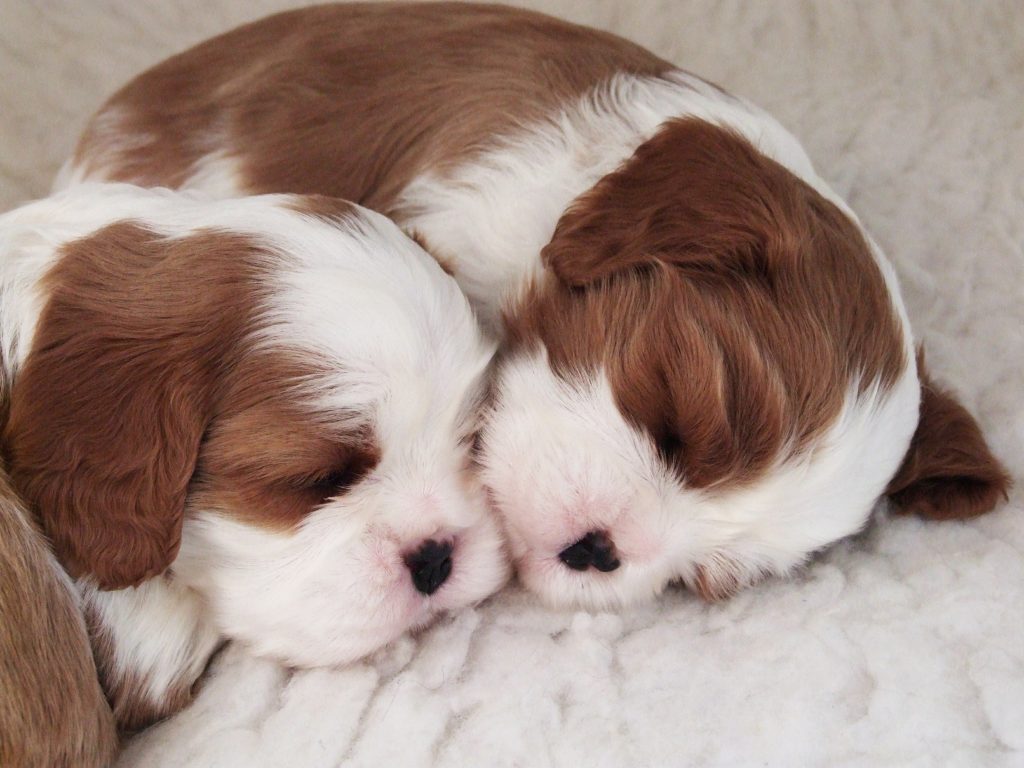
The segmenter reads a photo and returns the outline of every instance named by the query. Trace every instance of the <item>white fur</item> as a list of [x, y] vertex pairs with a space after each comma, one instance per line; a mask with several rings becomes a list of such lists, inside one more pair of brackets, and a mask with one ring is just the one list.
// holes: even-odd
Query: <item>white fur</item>
[[[505, 524], [523, 580], [553, 603], [621, 603], [655, 593], [671, 578], [695, 579], [695, 567], [728, 564], [742, 583], [763, 572], [784, 573], [818, 548], [858, 530], [904, 454], [916, 421], [919, 396], [911, 332], [894, 271], [875, 243], [867, 237], [903, 327], [906, 371], [892, 392], [878, 392], [870, 381], [865, 398], [848, 398], [842, 418], [811, 452], [773, 470], [754, 491], [725, 498], [708, 498], [675, 485], [642, 437], [626, 426], [602, 380], [569, 383], [557, 381], [542, 358], [507, 359], [497, 371], [496, 389], [501, 395], [482, 441], [485, 479]], [[858, 224], [856, 216], [817, 174], [799, 142], [767, 112], [678, 70], [658, 79], [621, 74], [542, 121], [494, 138], [494, 148], [451, 170], [424, 173], [405, 187], [395, 211], [399, 223], [422, 234], [453, 271], [485, 327], [500, 339], [502, 310], [544, 270], [539, 257], [565, 208], [623, 162], [669, 118], [692, 116], [735, 130], [838, 206]], [[627, 554], [619, 571], [572, 573], [557, 561], [557, 552], [593, 528], [612, 528], [616, 547]], [[222, 178], [202, 177], [208, 189], [237, 191], [237, 173], [226, 167]], [[846, 469], [851, 474], [843, 500], [821, 488]], [[872, 473], [859, 470], [864, 456], [875, 456]], [[230, 152], [230, 146], [217, 148], [219, 158]], [[882, 440], [886, 450], [867, 451]]]
[[[405, 226], [423, 234], [449, 265], [487, 328], [500, 335], [500, 312], [542, 269], [539, 252], [550, 239], [562, 213], [572, 201], [622, 164], [669, 119], [693, 116], [739, 132], [764, 153], [798, 176], [857, 221], [851, 210], [817, 174], [799, 142], [773, 117], [746, 101], [723, 92], [694, 76], [678, 71], [659, 79], [620, 74], [542, 122], [497, 139], [497, 147], [446, 173], [424, 173], [406, 186], [396, 207], [398, 220]], [[901, 316], [905, 316], [892, 268], [876, 247], [876, 254]]]
[[[438, 768], [492, 764], [544, 768], [831, 766], [850, 768], [1024, 765], [1024, 310], [1024, 139], [1021, 4], [883, 0], [863, 2], [624, 2], [620, 0], [533, 0], [529, 6], [615, 32], [763, 102], [799, 136], [824, 176], [847, 198], [896, 264], [916, 332], [927, 342], [932, 368], [958, 391], [1017, 480], [1010, 504], [977, 520], [939, 525], [888, 514], [858, 539], [833, 548], [793, 581], [771, 583], [711, 607], [674, 588], [656, 603], [617, 613], [542, 610], [517, 588], [436, 625], [362, 665], [292, 673], [229, 647], [192, 708], [128, 743], [118, 768], [336, 768], [340, 766]], [[142, 0], [128, 3], [37, 3], [0, 3], [6, 89], [0, 121], [0, 195], [8, 203], [46, 185], [76, 128], [67, 116], [88, 114], [115, 80], [128, 78], [158, 57], [262, 12], [249, 0], [212, 0], [197, 14], [195, 2]], [[260, 10], [285, 4], [259, 0]]]
[[[870, 388], [859, 398], [853, 385], [841, 414], [826, 434], [806, 451], [779, 465], [754, 484], [742, 489], [696, 491], [687, 487], [665, 465], [651, 441], [621, 416], [604, 375], [567, 382], [554, 375], [542, 353], [512, 359], [503, 370], [495, 408], [484, 433], [484, 478], [503, 517], [520, 579], [552, 604], [601, 608], [650, 598], [675, 579], [693, 582], [698, 565], [711, 569], [710, 577], [749, 583], [761, 575], [784, 575], [815, 551], [860, 529], [903, 455], [917, 421], [919, 386], [913, 368], [908, 369], [889, 393]], [[611, 573], [569, 571], [558, 559], [558, 552], [592, 530], [606, 530], [616, 546], [623, 566]], [[716, 573], [723, 566], [734, 572]]]
[[198, 190], [214, 196], [226, 198], [238, 195], [241, 186], [239, 170], [236, 162], [227, 152], [221, 149], [215, 149], [214, 151], [201, 157], [191, 170], [189, 177], [181, 184], [180, 189], [185, 190]]
[[[358, 425], [371, 429], [383, 453], [379, 465], [350, 491], [320, 506], [293, 532], [277, 532], [238, 522], [228, 510], [198, 508], [189, 501], [179, 556], [172, 565], [173, 580], [153, 579], [137, 589], [104, 594], [83, 584], [85, 595], [115, 640], [120, 672], [147, 678], [151, 696], [157, 699], [177, 680], [193, 680], [220, 637], [244, 639], [258, 651], [297, 665], [341, 664], [368, 653], [444, 611], [481, 600], [506, 581], [508, 568], [497, 526], [487, 512], [480, 487], [466, 477], [467, 437], [475, 430], [475, 408], [494, 344], [483, 341], [464, 296], [433, 260], [384, 217], [362, 209], [339, 225], [292, 210], [297, 198], [285, 195], [219, 201], [165, 190], [145, 191], [125, 185], [81, 185], [0, 217], [0, 333], [7, 380], [17, 387], [17, 370], [30, 351], [35, 324], [47, 298], [36, 289], [46, 270], [60, 258], [60, 246], [120, 220], [132, 220], [171, 238], [206, 229], [248, 233], [265, 246], [269, 271], [267, 304], [253, 309], [260, 321], [248, 345], [305, 355], [324, 371], [281, 395], [306, 412], [311, 430]], [[430, 537], [454, 541], [453, 570], [448, 580], [429, 598], [416, 590], [401, 557]]]
[[108, 634], [113, 650], [111, 670], [115, 679], [108, 682], [115, 685], [127, 679], [141, 680], [148, 706], [156, 707], [177, 689], [188, 688], [201, 674], [209, 658], [221, 641], [221, 635], [211, 624], [202, 600], [192, 591], [173, 580], [161, 577], [143, 583], [139, 587], [113, 591], [100, 591], [87, 581], [79, 582], [79, 590], [85, 605]]
[[[762, 573], [784, 574], [817, 549], [859, 530], [905, 453], [917, 421], [919, 391], [910, 329], [893, 268], [869, 238], [904, 331], [906, 372], [890, 393], [869, 385], [867, 395], [856, 399], [853, 381], [842, 416], [810, 451], [774, 469], [752, 488], [719, 496], [693, 492], [675, 481], [646, 439], [625, 423], [601, 374], [594, 381], [559, 381], [543, 356], [507, 359], [498, 373], [496, 406], [483, 438], [484, 477], [503, 519], [521, 579], [551, 603], [606, 606], [650, 597], [672, 579], [695, 580], [697, 565], [706, 568], [706, 577], [748, 583]], [[621, 75], [543, 122], [500, 139], [497, 148], [445, 174], [426, 173], [409, 184], [401, 198], [399, 221], [423, 234], [453, 268], [457, 279], [490, 329], [500, 335], [501, 310], [543, 270], [539, 255], [570, 202], [620, 165], [669, 118], [692, 116], [735, 130], [860, 222], [817, 173], [797, 140], [766, 112], [679, 71], [662, 80]], [[609, 531], [624, 564], [613, 573], [573, 572], [559, 562], [557, 554], [592, 529]]]

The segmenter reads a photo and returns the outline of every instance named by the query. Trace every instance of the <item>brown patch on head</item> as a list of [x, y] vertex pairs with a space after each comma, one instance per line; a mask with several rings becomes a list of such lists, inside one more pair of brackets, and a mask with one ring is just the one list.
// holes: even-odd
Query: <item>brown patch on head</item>
[[33, 347], [14, 386], [5, 438], [11, 458], [12, 476], [31, 502], [62, 563], [74, 576], [91, 575], [104, 589], [129, 586], [162, 572], [177, 554], [186, 493], [202, 435], [222, 395], [225, 375], [242, 354], [242, 341], [252, 325], [252, 307], [260, 302], [258, 246], [245, 236], [210, 232], [169, 240], [135, 223], [121, 222], [65, 246], [60, 259], [43, 281], [50, 298], [38, 321]]
[[112, 713], [101, 691], [81, 614], [77, 602], [39, 531], [33, 526], [28, 512], [0, 469], [0, 766], [74, 766], [78, 768], [100, 768], [112, 762], [117, 744]]
[[935, 384], [926, 370], [922, 351], [917, 362], [922, 386], [919, 423], [904, 461], [886, 491], [900, 512], [915, 513], [927, 518], [941, 520], [971, 518], [988, 511], [1007, 497], [1011, 483], [1008, 473], [991, 452], [976, 421], [952, 395]]
[[670, 121], [619, 170], [605, 177], [564, 214], [542, 256], [550, 270], [509, 313], [507, 321], [512, 349], [545, 345], [555, 370], [565, 376], [604, 368], [621, 412], [646, 432], [691, 488], [751, 481], [788, 454], [802, 450], [836, 418], [851, 384], [891, 386], [905, 367], [903, 334], [882, 276], [859, 230], [842, 212], [801, 181], [732, 132], [696, 119]]
[[78, 165], [102, 167], [104, 177], [147, 185], [183, 185], [200, 159], [220, 149], [240, 164], [243, 192], [311, 192], [349, 199], [389, 214], [400, 191], [421, 171], [449, 166], [488, 146], [498, 137], [539, 119], [619, 73], [659, 76], [672, 67], [643, 49], [618, 37], [521, 9], [458, 3], [330, 4], [287, 12], [238, 28], [159, 64], [115, 94], [88, 128], [75, 153]]
[[164, 238], [135, 223], [123, 221], [64, 247], [61, 259], [45, 279], [50, 298], [39, 319], [33, 346], [14, 388], [5, 436], [14, 476], [32, 504], [59, 557], [75, 576], [92, 576], [103, 589], [133, 585], [164, 571], [177, 554], [187, 495], [248, 522], [279, 528], [296, 524], [328, 496], [342, 491], [375, 466], [378, 452], [363, 423], [348, 432], [317, 418], [301, 401], [302, 386], [326, 371], [301, 352], [254, 347], [247, 341], [268, 290], [264, 277], [268, 255], [250, 237], [222, 232], [202, 232], [175, 239]]

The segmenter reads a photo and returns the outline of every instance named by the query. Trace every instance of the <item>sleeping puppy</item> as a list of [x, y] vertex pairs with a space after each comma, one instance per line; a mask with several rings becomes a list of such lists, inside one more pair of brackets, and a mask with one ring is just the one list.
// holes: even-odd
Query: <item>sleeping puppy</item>
[[270, 17], [206, 42], [151, 69], [116, 94], [91, 122], [61, 179], [64, 185], [95, 177], [201, 189], [224, 195], [273, 191], [318, 192], [351, 198], [388, 215], [417, 236], [453, 274], [487, 326], [505, 343], [490, 415], [478, 443], [482, 476], [504, 524], [521, 580], [552, 604], [606, 606], [648, 598], [678, 578], [708, 599], [723, 597], [767, 574], [785, 574], [817, 550], [862, 528], [880, 496], [930, 518], [965, 518], [990, 510], [1005, 493], [1008, 481], [969, 413], [930, 380], [919, 361], [893, 269], [854, 215], [817, 174], [797, 141], [765, 112], [621, 39], [520, 9], [462, 4], [355, 4], [310, 8]]
[[62, 564], [79, 585], [100, 676], [121, 728], [134, 729], [184, 706], [209, 657], [226, 637], [246, 642], [254, 652], [296, 666], [336, 665], [361, 657], [443, 612], [480, 600], [500, 586], [509, 573], [499, 534], [469, 468], [469, 452], [493, 344], [483, 340], [464, 296], [433, 260], [384, 217], [339, 200], [283, 195], [220, 202], [163, 190], [147, 191], [124, 185], [84, 185], [0, 216], [0, 344], [7, 401], [2, 440], [13, 482], [29, 504]]

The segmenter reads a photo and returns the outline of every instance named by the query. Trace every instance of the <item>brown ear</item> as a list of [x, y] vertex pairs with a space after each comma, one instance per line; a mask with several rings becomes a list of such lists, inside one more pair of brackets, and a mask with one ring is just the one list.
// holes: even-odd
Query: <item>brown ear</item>
[[914, 513], [935, 520], [970, 518], [991, 510], [999, 501], [1007, 498], [1010, 481], [1008, 474], [989, 449], [976, 421], [953, 396], [935, 385], [925, 370], [923, 354], [919, 354], [919, 374], [922, 386], [919, 422], [903, 464], [887, 488], [887, 493], [895, 504], [899, 512]]
[[[132, 586], [165, 570], [178, 551], [187, 490], [216, 394], [215, 387], [244, 324], [234, 307], [247, 300], [241, 278], [233, 286], [214, 272], [226, 260], [216, 258], [216, 249], [231, 248], [229, 234], [211, 234], [166, 240], [135, 224], [122, 222], [65, 247], [59, 261], [43, 281], [50, 296], [37, 324], [33, 347], [15, 381], [6, 433], [12, 477], [33, 507], [60, 560], [73, 576], [92, 576], [102, 589]], [[236, 243], [234, 272], [246, 272]]]
[[697, 119], [670, 120], [619, 169], [608, 175], [573, 203], [558, 222], [551, 242], [541, 251], [545, 263], [566, 285], [583, 286], [622, 271], [648, 268], [661, 264], [696, 272], [765, 272], [779, 259], [791, 258], [807, 233], [806, 219], [812, 212], [809, 205], [829, 206], [787, 170], [758, 152], [748, 141], [733, 132]]

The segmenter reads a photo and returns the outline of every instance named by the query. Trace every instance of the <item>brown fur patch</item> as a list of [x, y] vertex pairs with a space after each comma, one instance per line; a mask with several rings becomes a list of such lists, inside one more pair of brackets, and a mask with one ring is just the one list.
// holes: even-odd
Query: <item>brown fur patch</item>
[[94, 120], [77, 147], [77, 162], [100, 161], [111, 178], [143, 184], [181, 186], [198, 160], [217, 148], [228, 148], [241, 165], [245, 191], [308, 192], [349, 199], [387, 213], [401, 189], [418, 173], [460, 161], [521, 125], [543, 118], [553, 109], [622, 71], [655, 76], [671, 68], [668, 64], [624, 39], [528, 11], [499, 6], [449, 3], [356, 3], [314, 7], [278, 14], [222, 35], [157, 65], [114, 95], [100, 113], [117, 118]]
[[[297, 403], [262, 385], [262, 380], [255, 375], [244, 377], [248, 385], [233, 392], [231, 405], [210, 428], [202, 449], [193, 488], [196, 507], [231, 511], [237, 519], [278, 530], [289, 530], [329, 498], [341, 495], [373, 470], [380, 460], [380, 448], [372, 434], [364, 429], [342, 429], [314, 421], [307, 410], [300, 410]], [[274, 375], [270, 380], [278, 382], [299, 377]]]
[[[50, 298], [39, 320], [33, 346], [15, 386], [6, 436], [15, 479], [31, 501], [60, 558], [75, 576], [92, 575], [103, 589], [133, 585], [163, 572], [177, 554], [187, 494], [202, 494], [201, 500], [244, 521], [281, 530], [294, 526], [326, 498], [341, 493], [377, 465], [380, 450], [364, 427], [342, 431], [301, 403], [301, 384], [327, 372], [300, 351], [255, 350], [245, 341], [268, 289], [263, 275], [266, 256], [249, 237], [219, 232], [166, 240], [135, 223], [119, 223], [65, 247], [61, 259], [45, 279]], [[324, 199], [309, 201], [304, 211], [336, 220], [352, 208], [346, 203]]]
[[925, 368], [924, 356], [920, 353], [918, 362], [922, 393], [919, 423], [904, 463], [886, 490], [899, 512], [918, 514], [929, 519], [940, 520], [971, 518], [988, 511], [1007, 497], [1011, 483], [1008, 473], [990, 451], [978, 425], [964, 407], [947, 392], [934, 383]]
[[512, 347], [546, 346], [555, 369], [567, 376], [604, 367], [622, 413], [651, 436], [692, 488], [746, 482], [760, 475], [786, 454], [802, 450], [837, 417], [851, 382], [892, 384], [904, 368], [903, 335], [882, 276], [857, 228], [836, 208], [801, 181], [734, 134], [698, 120], [675, 120], [665, 126], [619, 170], [603, 179], [564, 214], [542, 256], [551, 270], [506, 317]]
[[103, 589], [130, 586], [162, 572], [177, 553], [186, 493], [204, 430], [223, 393], [225, 376], [241, 355], [241, 341], [252, 324], [251, 308], [259, 302], [258, 247], [246, 237], [223, 233], [205, 233], [167, 240], [136, 224], [124, 221], [64, 247], [62, 257], [44, 280], [50, 298], [40, 317], [33, 345], [13, 391], [6, 437], [14, 480], [31, 502], [61, 561], [74, 576], [92, 575]]
[[33, 526], [27, 510], [9, 485], [6, 477], [0, 470], [0, 765], [22, 768], [101, 768], [111, 762], [118, 747], [112, 714], [100, 688], [83, 621], [77, 601], [59, 575], [59, 567], [38, 530]]

